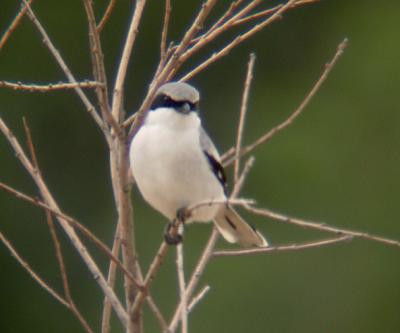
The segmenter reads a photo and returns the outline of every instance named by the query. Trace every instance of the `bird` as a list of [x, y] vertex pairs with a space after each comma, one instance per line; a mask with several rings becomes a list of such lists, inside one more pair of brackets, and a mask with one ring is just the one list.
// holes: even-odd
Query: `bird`
[[[155, 94], [151, 105], [140, 128], [131, 141], [129, 152], [130, 168], [137, 187], [147, 203], [167, 218], [169, 222], [175, 221], [186, 208], [204, 203], [192, 211], [190, 215], [185, 217], [185, 224], [192, 222], [214, 222], [217, 229], [224, 239], [230, 243], [238, 243], [243, 247], [267, 247], [268, 243], [261, 233], [243, 219], [227, 201], [227, 179], [221, 163], [220, 156], [214, 144], [202, 126], [198, 111], [200, 95], [197, 89], [187, 83], [181, 82], [168, 82], [159, 87]], [[164, 237], [168, 244], [173, 244], [181, 241], [182, 235], [176, 240], [167, 233], [171, 225], [169, 223]]]

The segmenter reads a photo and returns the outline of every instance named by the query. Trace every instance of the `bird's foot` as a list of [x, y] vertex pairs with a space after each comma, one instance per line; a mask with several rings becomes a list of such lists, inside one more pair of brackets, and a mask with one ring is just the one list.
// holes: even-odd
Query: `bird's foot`
[[176, 225], [178, 221], [174, 220], [174, 221], [168, 223], [165, 230], [164, 235], [165, 242], [169, 245], [177, 245], [183, 241], [183, 237], [178, 231], [176, 227]]

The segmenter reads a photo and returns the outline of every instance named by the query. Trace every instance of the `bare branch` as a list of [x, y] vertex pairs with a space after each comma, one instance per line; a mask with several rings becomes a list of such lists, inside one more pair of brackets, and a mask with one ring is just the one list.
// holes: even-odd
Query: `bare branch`
[[233, 256], [250, 255], [263, 253], [274, 252], [272, 253], [280, 252], [295, 251], [308, 249], [313, 248], [318, 248], [335, 244], [340, 242], [349, 241], [354, 237], [347, 235], [309, 242], [298, 244], [281, 245], [265, 247], [266, 248], [259, 248], [239, 250], [225, 250], [215, 251], [212, 255], [216, 257], [221, 256]]
[[194, 308], [206, 295], [210, 289], [210, 286], [208, 285], [206, 285], [200, 292], [193, 297], [188, 307], [188, 312], [190, 313]]
[[63, 257], [59, 240], [57, 236], [53, 220], [52, 220], [50, 212], [46, 209], [46, 218], [55, 249], [57, 261], [58, 261], [60, 271], [63, 285], [65, 297], [69, 304], [69, 307], [72, 312], [77, 318], [85, 330], [89, 333], [93, 333], [93, 331], [86, 320], [81, 313], [73, 300], [69, 285], [67, 273]]
[[102, 29], [103, 30], [111, 15], [116, 3], [116, 0], [110, 0], [105, 12], [102, 18], [97, 26], [97, 29], [98, 33], [101, 33]]
[[[193, 293], [212, 255], [216, 242], [218, 239], [219, 233], [215, 227], [213, 227], [212, 232], [205, 248], [202, 253], [202, 254], [190, 279], [185, 293], [186, 299], [189, 299]], [[179, 322], [179, 318], [181, 317], [181, 312], [183, 309], [184, 305], [181, 300], [176, 310], [169, 326], [169, 329], [171, 332], [175, 332]]]
[[[45, 210], [46, 218], [55, 250], [56, 256], [59, 266], [60, 271], [66, 299], [69, 304], [69, 308], [71, 311], [77, 318], [84, 328], [88, 333], [93, 333], [93, 331], [90, 327], [86, 320], [82, 315], [76, 306], [73, 300], [69, 285], [67, 273], [61, 249], [61, 247], [54, 225], [50, 212], [47, 210]], [[32, 138], [31, 132], [25, 117], [23, 119], [23, 123], [27, 140], [28, 149], [29, 149], [33, 166], [36, 172], [40, 173], [40, 170], [36, 153]]]
[[[156, 304], [149, 290], [147, 290], [147, 293], [146, 300], [150, 310], [152, 311], [155, 317], [158, 322], [163, 333], [169, 333], [168, 330], [168, 326], [164, 317], [159, 308]], [[142, 271], [140, 265], [138, 261], [136, 261], [138, 275], [138, 279], [139, 277], [141, 283], [143, 284], [143, 276]]]
[[67, 301], [66, 301], [55, 291], [45, 282], [39, 277], [29, 265], [18, 253], [12, 245], [5, 237], [0, 230], [0, 239], [10, 252], [11, 254], [18, 262], [29, 274], [36, 282], [52, 296], [63, 305], [69, 309], [69, 305]]
[[158, 307], [155, 303], [153, 299], [149, 294], [146, 298], [147, 303], [151, 311], [152, 311], [156, 318], [163, 333], [169, 333], [168, 330], [168, 325], [163, 315]]
[[89, 27], [89, 42], [91, 47], [91, 51], [90, 53], [92, 61], [93, 73], [95, 80], [102, 83], [102, 85], [97, 87], [96, 90], [97, 97], [103, 119], [119, 136], [121, 131], [121, 130], [115, 119], [111, 113], [109, 105], [108, 96], [107, 79], [105, 69], [103, 52], [99, 33], [97, 29], [95, 16], [93, 8], [93, 0], [83, 0]]
[[86, 237], [91, 241], [101, 250], [106, 254], [108, 258], [114, 262], [121, 271], [125, 274], [140, 288], [141, 284], [129, 273], [118, 259], [117, 257], [113, 255], [106, 245], [95, 236], [88, 228], [84, 226], [76, 220], [62, 212], [56, 210], [51, 207], [45, 203], [40, 201], [14, 189], [6, 184], [0, 182], [0, 188], [10, 193], [18, 198], [44, 209], [50, 212], [54, 215], [58, 217], [63, 219], [73, 227], [77, 229]]
[[[215, 39], [220, 35], [225, 32], [229, 30], [234, 24], [238, 20], [248, 13], [262, 2], [262, 0], [252, 0], [249, 4], [242, 9], [237, 13], [233, 15], [234, 10], [240, 5], [242, 1], [237, 1], [231, 4], [231, 5], [227, 12], [205, 33], [194, 40], [194, 46], [187, 51], [184, 56], [188, 58]], [[224, 22], [227, 17], [231, 16], [232, 17]]]
[[179, 286], [180, 302], [182, 303], [181, 320], [182, 329], [182, 333], [188, 333], [188, 300], [186, 296], [186, 287], [184, 271], [183, 246], [183, 243], [179, 243], [176, 248], [177, 257], [176, 262], [178, 278]]
[[236, 140], [236, 153], [234, 167], [234, 180], [235, 184], [238, 181], [240, 168], [240, 157], [239, 155], [241, 148], [243, 133], [245, 120], [248, 108], [248, 100], [251, 82], [253, 78], [253, 74], [255, 59], [254, 53], [250, 54], [247, 71], [244, 87], [241, 104], [239, 121]]
[[233, 14], [233, 13], [236, 9], [243, 1], [244, 0], [237, 0], [233, 2], [232, 2], [229, 7], [227, 11], [218, 19], [206, 33], [205, 35], [199, 37], [198, 40], [203, 38], [207, 35], [216, 30], [216, 28], [220, 27], [225, 20]]
[[167, 253], [169, 246], [165, 241], [163, 241], [154, 258], [150, 266], [143, 283], [143, 287], [138, 293], [132, 306], [130, 310], [131, 315], [135, 316], [139, 310], [144, 300], [152, 282], [161, 265], [163, 260]]
[[[274, 7], [266, 10], [264, 10], [259, 12], [242, 18], [240, 19], [236, 19], [233, 23], [232, 25], [235, 26], [242, 24], [247, 23], [256, 19], [262, 18], [271, 14], [277, 10], [282, 7], [282, 5], [278, 5]], [[321, 0], [304, 0], [302, 1], [297, 1], [293, 4], [291, 8], [294, 8], [302, 5], [306, 5], [318, 2]]]
[[[127, 314], [121, 304], [114, 292], [108, 285], [105, 279], [97, 265], [90, 255], [88, 251], [79, 238], [75, 231], [70, 225], [66, 219], [57, 215], [57, 219], [78, 252], [82, 258], [95, 279], [105, 294], [109, 297], [118, 316], [122, 323], [126, 325], [128, 319]], [[61, 214], [61, 211], [59, 207], [41, 176], [40, 173], [36, 173], [34, 168], [14, 135], [0, 117], [0, 130], [4, 135], [13, 149], [18, 159], [28, 172], [36, 184], [42, 196], [45, 200], [47, 205], [51, 207], [52, 210]]]
[[123, 96], [123, 88], [131, 53], [133, 48], [138, 31], [138, 29], [146, 2], [146, 0], [137, 0], [126, 40], [124, 44], [124, 47], [119, 66], [113, 92], [112, 113], [115, 118], [119, 123], [123, 118], [123, 112], [122, 108]]
[[0, 88], [9, 88], [15, 90], [19, 90], [31, 92], [47, 92], [61, 90], [66, 90], [80, 88], [95, 88], [102, 85], [101, 83], [93, 81], [89, 81], [70, 83], [64, 83], [60, 82], [58, 83], [41, 85], [37, 84], [26, 84], [19, 82], [15, 83], [6, 81], [0, 81]]
[[235, 155], [243, 156], [254, 150], [258, 146], [267, 142], [276, 134], [290, 125], [304, 110], [312, 98], [313, 98], [320, 88], [337, 62], [340, 57], [343, 53], [348, 43], [348, 39], [344, 39], [338, 46], [335, 54], [332, 59], [329, 63], [325, 65], [325, 69], [313, 87], [299, 106], [286, 120], [277, 126], [273, 128], [263, 135], [254, 142], [246, 147], [242, 148], [240, 154], [235, 153], [235, 149], [233, 148], [229, 149], [222, 157], [224, 167], [225, 166], [230, 165], [236, 157], [232, 157]]
[[[101, 331], [103, 333], [109, 333], [110, 329], [111, 311], [111, 303], [107, 297], [104, 297], [103, 306], [102, 322]], [[114, 289], [116, 278], [116, 270], [117, 266], [115, 262], [111, 260], [109, 266], [107, 281], [110, 288]], [[120, 235], [119, 237], [120, 229], [120, 225], [117, 225], [112, 249], [112, 253], [114, 257], [118, 258], [121, 242]]]
[[257, 215], [263, 216], [279, 221], [291, 224], [300, 226], [306, 228], [329, 232], [339, 235], [344, 235], [358, 238], [362, 238], [399, 247], [400, 247], [400, 241], [396, 240], [393, 240], [378, 236], [363, 232], [356, 231], [339, 228], [323, 224], [290, 217], [280, 214], [276, 213], [264, 208], [255, 208], [245, 204], [244, 208], [253, 213]]
[[254, 163], [255, 159], [252, 155], [246, 162], [242, 172], [239, 178], [235, 184], [235, 185], [230, 197], [230, 201], [231, 201], [237, 197], [241, 190], [243, 186], [247, 176]]
[[167, 55], [166, 50], [167, 39], [169, 23], [171, 11], [171, 0], [165, 0], [165, 11], [163, 25], [161, 37], [160, 50], [160, 64], [164, 63]]
[[1, 38], [0, 41], [0, 50], [2, 49], [7, 42], [12, 33], [13, 33], [20, 23], [28, 8], [28, 6], [32, 4], [33, 0], [28, 0], [26, 4], [21, 7], [21, 9], [16, 16]]

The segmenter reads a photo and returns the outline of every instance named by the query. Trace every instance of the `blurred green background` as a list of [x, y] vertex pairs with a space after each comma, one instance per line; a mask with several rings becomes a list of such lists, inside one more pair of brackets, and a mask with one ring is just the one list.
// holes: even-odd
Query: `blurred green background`
[[[249, 52], [257, 53], [256, 72], [251, 95], [244, 142], [249, 143], [266, 130], [281, 122], [302, 100], [343, 38], [348, 36], [350, 45], [325, 84], [304, 113], [294, 124], [255, 152], [256, 162], [243, 191], [243, 196], [255, 198], [260, 205], [297, 217], [325, 222], [340, 227], [365, 231], [400, 240], [399, 206], [400, 134], [399, 90], [400, 86], [400, 1], [358, 1], [336, 0], [295, 9], [192, 80], [202, 93], [201, 111], [207, 129], [223, 152], [234, 143], [241, 94]], [[243, 257], [217, 258], [211, 261], [200, 286], [210, 283], [211, 291], [190, 317], [190, 332], [400, 332], [400, 249], [364, 240], [354, 240], [331, 247], [295, 252]], [[0, 115], [24, 142], [21, 119], [24, 115], [30, 124], [45, 178], [63, 209], [86, 225], [108, 244], [112, 242], [116, 214], [113, 205], [106, 147], [100, 133], [73, 92], [26, 93], [0, 89]], [[0, 332], [78, 332], [83, 331], [73, 316], [35, 284], [1, 244], [0, 261]], [[0, 191], [0, 216], [1, 230], [36, 270], [58, 290], [62, 290], [53, 248], [42, 211]], [[91, 68], [84, 11], [81, 1], [43, 1], [35, 1], [34, 9], [78, 79], [91, 79]], [[26, 18], [0, 53], [0, 80], [43, 83], [65, 81], [64, 76], [46, 49], [32, 24]], [[163, 1], [148, 1], [129, 72], [125, 107], [131, 112], [138, 106], [155, 68], [158, 56]], [[73, 294], [79, 307], [95, 329], [99, 330], [102, 299], [101, 292], [64, 235], [60, 232]], [[162, 238], [163, 218], [149, 208], [135, 191], [134, 195], [138, 250], [143, 267], [147, 267]], [[109, 80], [113, 82], [132, 3], [120, 0], [102, 36]], [[291, 243], [327, 236], [320, 233], [246, 215], [265, 234], [272, 244]], [[4, 138], [0, 136], [0, 180], [33, 195], [37, 195], [34, 185], [17, 161]], [[168, 318], [172, 315], [177, 293], [173, 250], [153, 287], [153, 294]], [[170, 39], [179, 40], [201, 1], [173, 1]], [[188, 227], [185, 240], [187, 268], [191, 270], [210, 231], [209, 224]], [[20, 1], [2, 0], [0, 4], [0, 32], [4, 31], [18, 9]], [[145, 311], [145, 332], [157, 332], [158, 328], [151, 313]], [[89, 245], [104, 271], [108, 265], [105, 257]], [[211, 47], [197, 56], [186, 69], [198, 63], [211, 52]], [[233, 38], [231, 32], [211, 46], [219, 48]], [[95, 1], [98, 16], [104, 11], [106, 1]], [[215, 10], [214, 18], [226, 8], [226, 2], [221, 1]], [[122, 332], [121, 326], [114, 319], [112, 332]], [[221, 240], [218, 247], [228, 247]]]

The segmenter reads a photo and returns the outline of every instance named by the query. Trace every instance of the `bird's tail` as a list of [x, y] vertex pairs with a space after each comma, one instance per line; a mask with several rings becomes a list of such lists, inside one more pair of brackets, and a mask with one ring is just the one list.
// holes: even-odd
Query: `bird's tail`
[[220, 210], [214, 220], [215, 224], [217, 228], [221, 234], [228, 242], [233, 243], [238, 243], [244, 247], [250, 247], [254, 246], [261, 247], [267, 247], [268, 243], [261, 233], [259, 232], [245, 221], [231, 206], [226, 206]]

